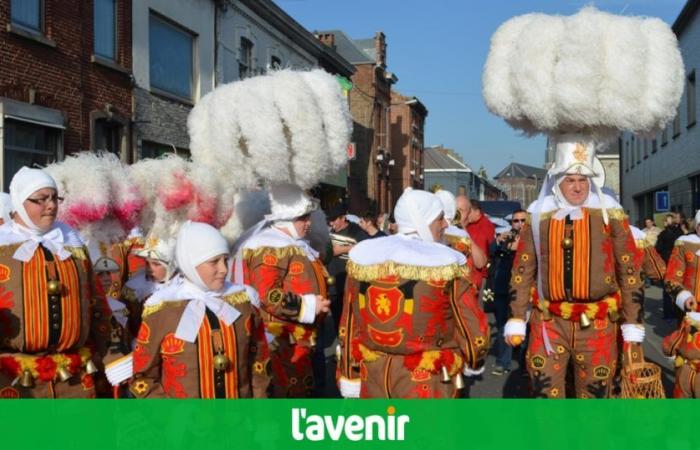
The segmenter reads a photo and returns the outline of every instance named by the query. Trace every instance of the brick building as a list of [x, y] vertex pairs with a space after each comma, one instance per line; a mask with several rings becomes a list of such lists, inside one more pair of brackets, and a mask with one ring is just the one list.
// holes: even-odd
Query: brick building
[[424, 165], [424, 129], [428, 111], [426, 107], [417, 98], [405, 96], [392, 90], [390, 113], [391, 143], [391, 154], [389, 162], [391, 177], [390, 181], [391, 191], [391, 200], [395, 201], [407, 187], [422, 189], [424, 177], [423, 171]]
[[517, 163], [511, 163], [498, 173], [494, 178], [503, 192], [505, 192], [509, 200], [518, 201], [525, 208], [537, 199], [541, 187], [546, 175], [547, 171], [544, 169]]
[[378, 31], [373, 38], [353, 40], [340, 30], [316, 32], [323, 42], [330, 43], [341, 56], [355, 66], [356, 71], [351, 79], [353, 87], [350, 93], [350, 105], [354, 123], [353, 139], [356, 149], [356, 158], [349, 163], [348, 180], [349, 209], [354, 212], [360, 212], [372, 207], [379, 212], [390, 212], [394, 202], [391, 185], [391, 137], [390, 126], [391, 86], [398, 81], [397, 77], [387, 70], [386, 50], [387, 46], [384, 33]]
[[131, 76], [132, 59], [131, 36], [132, 0], [96, 0], [92, 1], [70, 0], [0, 0], [0, 141], [3, 188], [7, 189], [12, 176], [21, 165], [47, 164], [77, 151], [89, 149], [103, 149], [117, 153], [125, 160], [130, 158]]

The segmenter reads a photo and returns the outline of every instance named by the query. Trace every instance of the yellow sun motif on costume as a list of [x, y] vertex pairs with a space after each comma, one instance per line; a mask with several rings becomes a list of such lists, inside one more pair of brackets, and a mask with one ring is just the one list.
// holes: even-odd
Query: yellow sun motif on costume
[[550, 390], [550, 396], [553, 397], [558, 397], [559, 394], [559, 390], [556, 388], [554, 388]]
[[259, 374], [264, 372], [264, 364], [261, 362], [255, 362], [253, 366], [254, 372]]
[[676, 272], [676, 276], [678, 277], [682, 277], [684, 273], [682, 272], [684, 271], [680, 271], [680, 270]]
[[522, 277], [520, 275], [516, 275], [513, 279], [514, 283], [518, 284], [522, 282]]
[[480, 347], [484, 345], [485, 343], [485, 339], [482, 337], [478, 337], [475, 339], [475, 343], [477, 347]]
[[628, 255], [623, 255], [621, 258], [622, 262], [626, 262], [625, 263], [629, 262], [630, 258], [630, 256]]
[[133, 388], [133, 391], [138, 394], [142, 394], [146, 392], [148, 388], [148, 383], [145, 381], [141, 380], [136, 382]]
[[345, 327], [340, 327], [339, 331], [338, 333], [340, 337], [342, 337], [346, 336], [346, 332], [347, 332]]
[[627, 280], [629, 285], [633, 285], [636, 284], [637, 280], [637, 278], [633, 276], [627, 278], [629, 279]]
[[521, 260], [527, 262], [529, 259], [529, 255], [527, 254], [522, 254], [521, 256]]

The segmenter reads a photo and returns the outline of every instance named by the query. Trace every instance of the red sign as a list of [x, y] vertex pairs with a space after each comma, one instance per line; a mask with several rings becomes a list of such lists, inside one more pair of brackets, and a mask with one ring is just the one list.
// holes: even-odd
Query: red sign
[[354, 160], [356, 157], [356, 150], [355, 143], [353, 142], [351, 142], [348, 144], [347, 151], [348, 160]]

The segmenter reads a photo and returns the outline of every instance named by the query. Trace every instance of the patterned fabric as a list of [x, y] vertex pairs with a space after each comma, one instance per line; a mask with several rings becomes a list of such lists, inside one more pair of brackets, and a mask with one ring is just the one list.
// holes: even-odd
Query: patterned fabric
[[[201, 324], [198, 335], [193, 344], [175, 337], [175, 331], [188, 301], [177, 302], [164, 302], [145, 309], [142, 323], [137, 337], [133, 358], [134, 376], [129, 383], [130, 392], [138, 398], [265, 398], [269, 380], [269, 352], [262, 322], [257, 309], [249, 301], [230, 303], [242, 314], [230, 325], [225, 325], [222, 321], [206, 316]], [[215, 365], [220, 349], [229, 363], [225, 370], [218, 370]], [[220, 333], [222, 348], [216, 349], [215, 329]]]
[[326, 271], [319, 259], [311, 261], [299, 247], [261, 247], [254, 249], [246, 249], [243, 254], [244, 282], [257, 289], [262, 304], [261, 313], [266, 329], [274, 338], [271, 344], [272, 382], [271, 380], [273, 397], [310, 397], [313, 386], [313, 376], [311, 357], [315, 343], [319, 318], [312, 324], [303, 324], [298, 321], [303, 315], [303, 295], [314, 294], [327, 297]]
[[[444, 364], [450, 376], [458, 374], [463, 364], [471, 368], [480, 368], [488, 351], [490, 332], [486, 316], [479, 307], [475, 287], [464, 277], [457, 276], [451, 279], [410, 279], [393, 276], [367, 281], [359, 281], [349, 272], [339, 334], [342, 348], [337, 372], [340, 378], [362, 380], [361, 396], [366, 397], [388, 397], [415, 398], [450, 397], [454, 395], [454, 387], [438, 386], [435, 382]], [[424, 393], [413, 392], [414, 389], [427, 389]], [[419, 361], [430, 361], [428, 367]]]
[[[621, 210], [608, 210], [609, 224], [605, 226], [600, 209], [582, 208], [584, 218], [573, 222], [571, 228], [573, 266], [569, 268], [565, 267], [563, 243], [566, 221], [554, 219], [551, 214], [541, 216], [540, 233], [542, 284], [543, 296], [551, 302], [563, 301], [588, 303], [595, 302], [619, 292], [621, 296], [621, 315], [625, 323], [641, 323], [643, 316], [643, 285], [640, 275], [643, 258], [638, 252], [630, 230], [627, 218]], [[521, 232], [521, 238], [514, 262], [511, 281], [511, 309], [513, 317], [524, 320], [532, 295], [536, 295], [538, 267], [532, 230], [528, 222]], [[566, 281], [567, 271], [571, 281], [570, 293], [566, 292]]]
[[[541, 312], [533, 312], [530, 322], [530, 335], [528, 349], [526, 354], [527, 368], [530, 378], [533, 397], [566, 398], [566, 375], [570, 363], [573, 370], [575, 397], [580, 398], [608, 398], [616, 369], [618, 352], [617, 341], [617, 324], [606, 318], [593, 320], [588, 328], [582, 329], [579, 323], [553, 316], [549, 321], [543, 321]], [[547, 351], [546, 339], [551, 347], [551, 352]]]

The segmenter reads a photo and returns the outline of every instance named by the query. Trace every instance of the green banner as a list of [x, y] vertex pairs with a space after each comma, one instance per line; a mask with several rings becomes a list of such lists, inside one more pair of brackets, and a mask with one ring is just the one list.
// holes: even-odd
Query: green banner
[[695, 449], [698, 441], [691, 436], [700, 416], [697, 402], [676, 400], [623, 400], [591, 401], [503, 400], [478, 400], [411, 401], [403, 400], [266, 400], [206, 401], [64, 400], [60, 401], [26, 400], [0, 402], [2, 449], [84, 449], [97, 450], [120, 449], [146, 450], [169, 449], [428, 449], [513, 449], [601, 450], [614, 449]]

